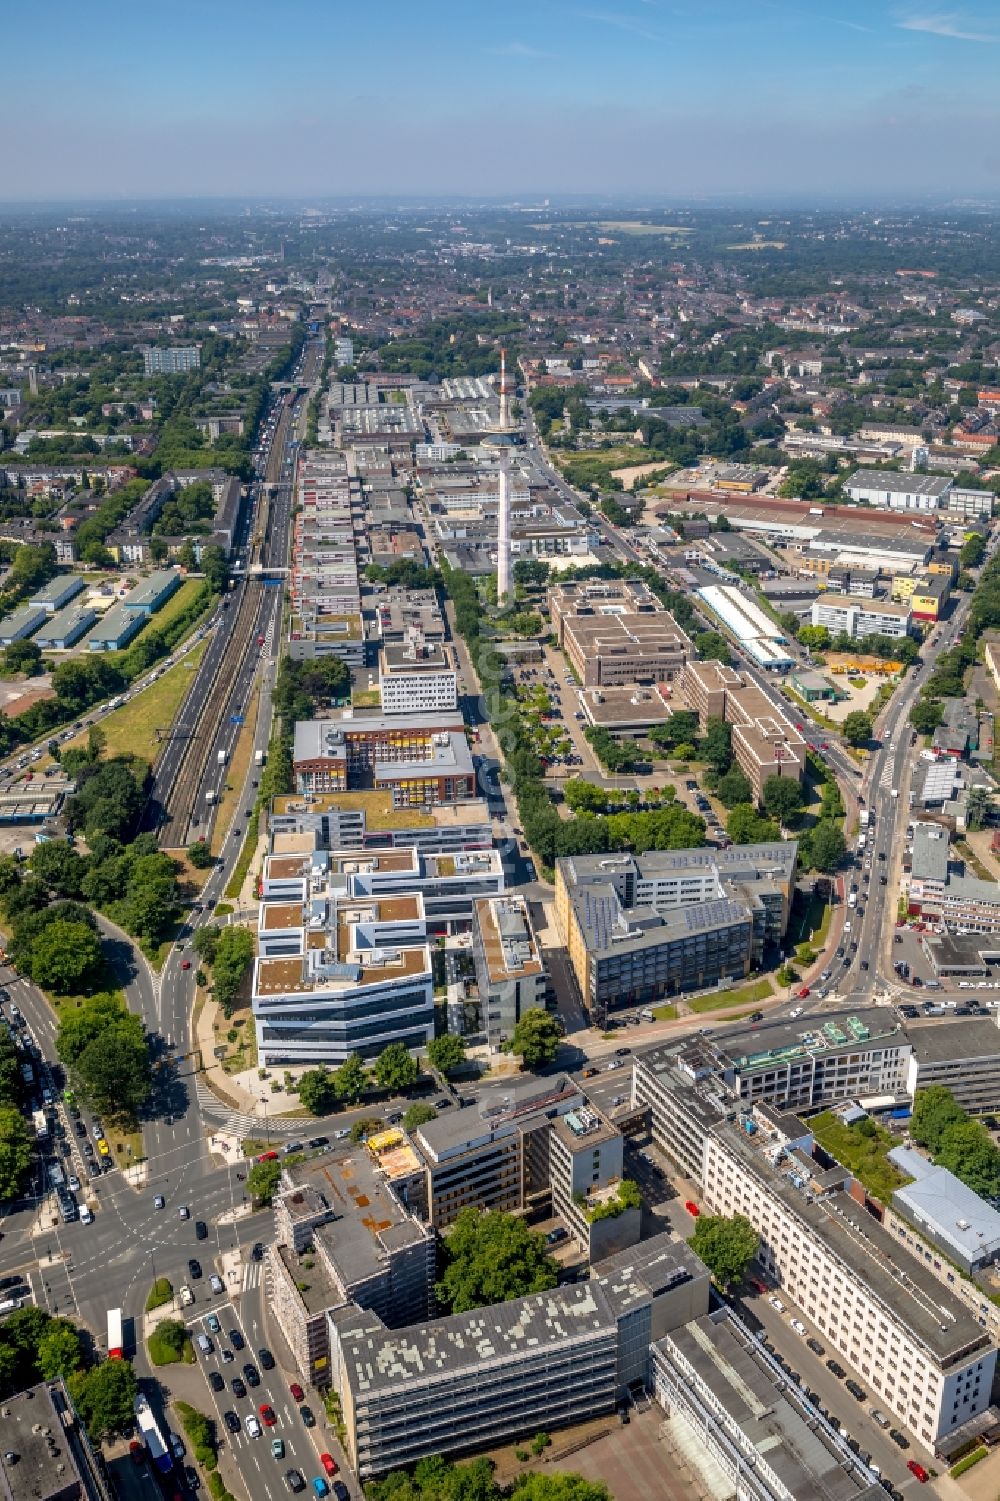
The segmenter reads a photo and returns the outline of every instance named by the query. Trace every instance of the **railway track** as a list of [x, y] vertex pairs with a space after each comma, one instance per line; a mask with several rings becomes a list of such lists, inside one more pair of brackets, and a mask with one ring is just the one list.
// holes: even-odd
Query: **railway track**
[[183, 718], [178, 730], [187, 736], [177, 775], [170, 790], [168, 812], [158, 831], [161, 846], [178, 849], [186, 842], [208, 758], [225, 712], [228, 697], [236, 680], [248, 646], [256, 637], [262, 592], [259, 580], [246, 579], [241, 587], [236, 614], [220, 664], [200, 705], [192, 703], [188, 712], [194, 716], [194, 722], [186, 726]]

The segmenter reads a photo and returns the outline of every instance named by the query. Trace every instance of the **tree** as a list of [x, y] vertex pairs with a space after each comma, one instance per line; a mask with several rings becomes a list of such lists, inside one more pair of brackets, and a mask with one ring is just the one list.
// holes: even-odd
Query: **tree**
[[752, 787], [750, 781], [734, 763], [719, 779], [715, 789], [720, 800], [728, 809], [740, 804], [750, 803], [752, 799]]
[[34, 641], [21, 640], [13, 642], [6, 648], [3, 659], [4, 671], [8, 676], [20, 673], [30, 676], [40, 672], [42, 664], [42, 655], [40, 647]]
[[419, 1073], [419, 1065], [402, 1042], [393, 1042], [383, 1049], [376, 1060], [374, 1067], [375, 1080], [381, 1088], [397, 1093], [407, 1090], [415, 1083]]
[[445, 1033], [432, 1039], [426, 1048], [430, 1064], [442, 1073], [447, 1074], [461, 1067], [466, 1057], [464, 1040], [456, 1033]]
[[357, 1054], [351, 1054], [335, 1072], [335, 1086], [338, 1097], [343, 1103], [357, 1103], [369, 1082], [368, 1071]]
[[532, 1472], [517, 1477], [510, 1493], [511, 1501], [612, 1501], [611, 1493], [604, 1481], [592, 1481], [572, 1472]]
[[92, 1041], [103, 1033], [107, 1027], [117, 1022], [124, 1013], [119, 995], [105, 992], [88, 997], [81, 1009], [65, 1010], [62, 1014], [59, 1028], [56, 1038], [56, 1052], [60, 1060], [71, 1068]]
[[202, 839], [193, 842], [187, 849], [187, 857], [191, 865], [198, 869], [206, 869], [214, 864], [214, 860], [209, 843]]
[[216, 924], [208, 924], [197, 929], [192, 938], [192, 946], [200, 959], [205, 963], [211, 965], [214, 961], [222, 930]]
[[99, 1442], [121, 1432], [134, 1421], [134, 1402], [139, 1390], [131, 1362], [124, 1360], [106, 1360], [88, 1371], [77, 1371], [69, 1377], [69, 1389], [91, 1439]]
[[958, 1104], [949, 1090], [943, 1086], [934, 1085], [924, 1089], [918, 1089], [915, 1096], [911, 1120], [911, 1134], [917, 1143], [928, 1148], [933, 1157], [940, 1148], [946, 1131], [950, 1127], [967, 1119], [966, 1113]]
[[509, 1043], [509, 1050], [520, 1057], [525, 1068], [536, 1069], [551, 1063], [555, 1057], [561, 1040], [560, 1030], [554, 1018], [541, 1008], [526, 1011], [517, 1022]]
[[77, 898], [81, 896], [83, 879], [87, 870], [87, 863], [69, 844], [61, 840], [50, 840], [35, 846], [29, 859], [29, 867], [36, 877], [62, 897]]
[[721, 775], [727, 771], [732, 763], [731, 728], [723, 719], [713, 716], [707, 720], [705, 736], [702, 742], [701, 751], [704, 758], [715, 771]]
[[37, 1356], [40, 1373], [45, 1380], [51, 1380], [59, 1376], [67, 1377], [84, 1365], [83, 1350], [79, 1334], [75, 1326], [68, 1319], [52, 1319], [38, 1346]]
[[11, 1199], [17, 1195], [31, 1166], [33, 1158], [33, 1145], [27, 1124], [21, 1114], [12, 1104], [0, 1105], [0, 1201]]
[[470, 1207], [461, 1211], [441, 1246], [443, 1273], [435, 1288], [438, 1302], [444, 1312], [459, 1313], [548, 1289], [556, 1285], [557, 1265], [547, 1253], [543, 1236], [530, 1230], [521, 1218], [499, 1211], [486, 1211]]
[[438, 1112], [434, 1106], [424, 1101], [416, 1101], [405, 1112], [402, 1123], [404, 1131], [410, 1132], [438, 1117]]
[[299, 1099], [302, 1106], [313, 1115], [324, 1115], [333, 1111], [337, 1103], [337, 1093], [334, 1074], [324, 1065], [303, 1074], [299, 1082]]
[[759, 1242], [759, 1235], [747, 1218], [739, 1213], [732, 1217], [701, 1214], [696, 1222], [690, 1246], [707, 1266], [717, 1284], [724, 1290], [741, 1281], [756, 1252]]
[[710, 630], [697, 633], [694, 637], [694, 644], [700, 657], [706, 660], [714, 660], [728, 664], [731, 658], [731, 652], [728, 641], [719, 631]]
[[34, 940], [30, 964], [30, 974], [38, 985], [58, 995], [65, 995], [84, 990], [99, 979], [103, 965], [100, 938], [91, 928], [81, 923], [66, 921], [54, 921], [47, 924]]
[[797, 640], [809, 650], [823, 650], [829, 647], [831, 638], [828, 628], [824, 626], [813, 626], [808, 624], [800, 626], [797, 632]]
[[950, 1125], [944, 1130], [939, 1149], [934, 1157], [935, 1163], [951, 1172], [976, 1193], [985, 1198], [994, 1198], [1000, 1191], [1000, 1153], [983, 1125], [978, 1121], [967, 1117], [961, 1121]]
[[847, 714], [842, 724], [842, 730], [845, 738], [849, 745], [856, 747], [865, 745], [871, 741], [873, 722], [871, 714], [861, 710], [855, 710]]
[[769, 820], [760, 816], [752, 804], [742, 804], [735, 807], [730, 811], [726, 824], [726, 832], [734, 844], [743, 845], [772, 842], [780, 839], [780, 831], [777, 825]]
[[960, 549], [959, 558], [961, 566], [966, 569], [977, 567], [983, 562], [986, 552], [986, 544], [982, 536], [978, 534], [972, 534], [966, 540]]
[[968, 787], [966, 805], [966, 824], [968, 829], [972, 831], [982, 830], [990, 820], [993, 808], [993, 803], [991, 793], [986, 787], [976, 784]]
[[83, 1097], [96, 1112], [114, 1117], [135, 1117], [149, 1098], [152, 1085], [151, 1067], [145, 1034], [139, 1017], [124, 1013], [91, 1041], [76, 1060], [72, 1075]]
[[255, 1163], [247, 1176], [247, 1189], [253, 1199], [261, 1206], [269, 1206], [280, 1183], [282, 1169], [279, 1160], [267, 1160]]
[[201, 567], [204, 574], [214, 592], [221, 593], [226, 587], [228, 576], [228, 568], [224, 552], [219, 546], [210, 545], [203, 548], [201, 554]]
[[812, 864], [815, 869], [825, 872], [831, 872], [837, 869], [844, 859], [846, 852], [846, 844], [843, 833], [837, 824], [822, 819], [812, 830], [809, 840], [809, 852]]
[[912, 706], [909, 717], [911, 726], [919, 733], [930, 735], [944, 721], [944, 711], [940, 701], [933, 698], [921, 698]]
[[800, 813], [803, 805], [803, 791], [796, 777], [772, 775], [765, 780], [762, 791], [762, 805], [765, 812], [786, 826]]
[[254, 941], [251, 932], [246, 928], [237, 926], [226, 928], [219, 933], [213, 963], [213, 978], [215, 998], [227, 1016], [235, 1003], [244, 978], [252, 965], [254, 954]]

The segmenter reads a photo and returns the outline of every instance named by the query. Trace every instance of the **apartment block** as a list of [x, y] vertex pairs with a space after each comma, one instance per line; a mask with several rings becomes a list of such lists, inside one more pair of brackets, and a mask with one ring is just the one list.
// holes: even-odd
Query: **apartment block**
[[452, 926], [472, 927], [474, 907], [478, 899], [495, 897], [504, 890], [505, 878], [500, 853], [492, 849], [450, 852], [418, 850], [414, 847], [369, 851], [320, 849], [314, 834], [303, 849], [284, 849], [288, 836], [275, 835], [273, 852], [265, 858], [260, 881], [261, 900], [305, 903], [317, 900], [359, 900], [416, 894], [421, 898], [429, 931], [445, 931]]
[[200, 347], [196, 345], [161, 348], [153, 346], [142, 348], [145, 376], [183, 374], [200, 367]]
[[595, 581], [557, 585], [549, 593], [549, 606], [554, 634], [585, 688], [627, 684], [669, 682], [676, 678], [693, 652], [691, 642], [646, 584], [637, 580]]
[[348, 1456], [362, 1481], [435, 1454], [455, 1455], [500, 1444], [543, 1427], [548, 1431], [614, 1412], [616, 1403], [648, 1380], [651, 1342], [677, 1325], [707, 1312], [708, 1280], [703, 1265], [686, 1246], [663, 1234], [596, 1267], [590, 1281], [394, 1331], [362, 1309], [337, 1311], [330, 1318], [331, 1376], [342, 1402]]
[[433, 981], [425, 912], [419, 895], [353, 900], [322, 893], [302, 901], [263, 901], [258, 920], [258, 954], [253, 971], [252, 1000], [261, 1066], [342, 1062], [353, 1052], [364, 1058], [374, 1057], [394, 1040], [416, 1051], [434, 1036]]
[[414, 636], [403, 644], [383, 644], [379, 654], [379, 688], [383, 715], [417, 715], [442, 711], [455, 711], [458, 705], [457, 674], [451, 648], [436, 642], [428, 642]]
[[772, 776], [790, 777], [799, 783], [804, 772], [808, 748], [804, 737], [776, 703], [747, 676], [732, 668], [713, 661], [689, 661], [684, 668], [679, 685], [680, 696], [698, 713], [702, 729], [710, 717], [720, 717], [730, 724], [734, 757], [751, 784], [755, 801], [762, 800], [764, 783]]
[[509, 1041], [520, 1018], [529, 1011], [544, 1008], [547, 980], [541, 949], [532, 927], [526, 900], [520, 895], [507, 894], [503, 896], [481, 897], [474, 901], [472, 931], [473, 953], [483, 1026], [491, 1049], [498, 1050]]
[[877, 1404], [930, 1447], [988, 1408], [997, 1352], [990, 1338], [965, 1306], [914, 1258], [844, 1189], [850, 1178], [845, 1169], [833, 1174], [812, 1159], [813, 1140], [806, 1123], [763, 1106], [753, 1108], [751, 1124], [722, 1122], [706, 1139], [703, 1179], [704, 1204], [712, 1213], [745, 1215], [760, 1235], [759, 1264], [818, 1329], [821, 1338], [858, 1372]]
[[894, 637], [905, 637], [910, 629], [912, 614], [909, 605], [826, 593], [813, 602], [811, 609], [811, 623], [815, 626], [824, 626], [834, 635], [845, 633], [857, 641], [876, 634]]
[[298, 792], [307, 794], [370, 788], [389, 791], [396, 809], [462, 801], [475, 795], [476, 776], [460, 711], [456, 711], [417, 715], [372, 715], [355, 717], [350, 710], [335, 719], [297, 722], [294, 735], [293, 766]]
[[715, 849], [651, 852], [642, 856], [584, 856], [559, 859], [556, 870], [556, 914], [586, 1006], [600, 1018], [615, 1006], [649, 1003], [666, 996], [744, 977], [762, 959], [766, 946], [779, 942], [788, 924], [797, 848], [793, 840], [773, 844]]
[[474, 799], [457, 804], [436, 804], [422, 808], [397, 808], [390, 789], [370, 789], [339, 793], [316, 793], [280, 795], [272, 800], [269, 816], [273, 853], [307, 852], [310, 848], [368, 850], [411, 847], [432, 852], [452, 852], [492, 848], [493, 827], [486, 801]]
[[265, 1254], [270, 1307], [294, 1357], [297, 1370], [309, 1381], [325, 1387], [330, 1379], [329, 1311], [350, 1305], [371, 1310], [390, 1328], [427, 1318], [433, 1308], [436, 1249], [434, 1234], [406, 1204], [407, 1169], [417, 1169], [413, 1153], [397, 1131], [391, 1146], [379, 1137], [284, 1168], [274, 1205], [275, 1235]]

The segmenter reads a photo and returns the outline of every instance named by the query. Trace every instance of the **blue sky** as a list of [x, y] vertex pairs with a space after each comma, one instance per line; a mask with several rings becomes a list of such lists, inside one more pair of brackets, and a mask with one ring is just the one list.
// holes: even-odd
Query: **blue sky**
[[727, 196], [899, 198], [932, 195], [1000, 197], [1000, 0], [953, 8], [941, 0], [580, 0], [241, 0], [34, 0], [4, 10], [4, 113], [13, 146], [0, 167], [0, 198], [407, 194], [535, 195], [586, 192], [650, 198]]

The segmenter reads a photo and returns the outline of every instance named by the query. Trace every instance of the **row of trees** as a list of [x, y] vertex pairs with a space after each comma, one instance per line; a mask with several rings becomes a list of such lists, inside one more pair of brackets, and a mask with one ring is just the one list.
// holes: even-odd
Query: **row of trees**
[[910, 1129], [915, 1141], [927, 1148], [935, 1164], [947, 1169], [976, 1193], [989, 1199], [1000, 1193], [1000, 1152], [985, 1127], [960, 1107], [949, 1090], [942, 1086], [933, 1086], [916, 1092]]
[[[521, 1474], [506, 1486], [495, 1479], [495, 1463], [487, 1458], [479, 1458], [464, 1464], [449, 1463], [438, 1455], [419, 1461], [412, 1471], [395, 1471], [367, 1488], [372, 1501], [611, 1501], [611, 1495], [604, 1482], [588, 1480], [573, 1472], [546, 1471]], [[541, 1454], [550, 1442], [546, 1434], [538, 1434], [531, 1444], [531, 1451]]]
[[214, 996], [227, 1018], [232, 1014], [244, 979], [252, 965], [254, 954], [254, 941], [249, 929], [237, 925], [221, 929], [212, 923], [195, 931], [192, 945], [200, 960], [211, 968]]
[[127, 1010], [119, 993], [101, 992], [85, 999], [78, 1008], [63, 1012], [56, 1038], [56, 1051], [77, 1091], [96, 1113], [114, 1118], [136, 1118], [149, 1099], [152, 1089], [152, 1072], [147, 1038], [141, 1018]]
[[34, 1158], [34, 1141], [22, 1111], [24, 1085], [20, 1070], [22, 1059], [7, 1028], [0, 1026], [0, 1201], [8, 1200], [18, 1194], [27, 1178]]

